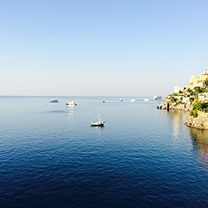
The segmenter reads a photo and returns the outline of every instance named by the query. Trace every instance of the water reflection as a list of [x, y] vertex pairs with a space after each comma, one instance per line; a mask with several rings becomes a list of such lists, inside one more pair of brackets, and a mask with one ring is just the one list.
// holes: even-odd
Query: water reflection
[[45, 111], [48, 113], [59, 113], [57, 114], [62, 113], [67, 113], [63, 110], [53, 110], [49, 111]]
[[90, 126], [90, 128], [95, 129], [96, 129], [97, 133], [98, 131], [98, 136], [102, 135], [101, 134], [101, 132], [104, 127], [105, 126]]
[[206, 167], [206, 171], [208, 171], [208, 130], [202, 130], [191, 128], [189, 128], [190, 134], [191, 135], [191, 139], [193, 146], [194, 149], [197, 150], [197, 155], [200, 163], [201, 163]]
[[184, 118], [184, 112], [180, 112], [176, 111], [177, 112], [169, 112], [169, 115], [172, 115], [173, 119], [173, 127], [172, 125], [173, 129], [173, 136], [174, 138], [178, 138], [179, 132], [180, 134], [181, 122]]
[[184, 129], [184, 123], [189, 113], [190, 112], [178, 111], [164, 111], [167, 115], [168, 116], [172, 118], [172, 134], [174, 139], [177, 140], [179, 137], [179, 135], [182, 130], [183, 127]]

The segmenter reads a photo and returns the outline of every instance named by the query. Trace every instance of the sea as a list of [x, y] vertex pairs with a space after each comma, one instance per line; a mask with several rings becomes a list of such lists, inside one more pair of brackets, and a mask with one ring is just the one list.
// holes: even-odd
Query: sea
[[[145, 102], [142, 97], [134, 97], [136, 102], [131, 102], [132, 97], [122, 97], [124, 102], [120, 102], [120, 97], [57, 97], [60, 103], [48, 103], [53, 97], [30, 97], [0, 96], [0, 208], [7, 208], [136, 208], [151, 207], [161, 208], [165, 207], [170, 208], [202, 208], [208, 207], [208, 131], [189, 128], [184, 123], [189, 113], [181, 111], [167, 111], [155, 109], [163, 101], [154, 101], [151, 97], [149, 102]], [[105, 123], [104, 127], [91, 127], [90, 124], [99, 113]], [[72, 101], [76, 102], [77, 106], [69, 107], [64, 103]]]

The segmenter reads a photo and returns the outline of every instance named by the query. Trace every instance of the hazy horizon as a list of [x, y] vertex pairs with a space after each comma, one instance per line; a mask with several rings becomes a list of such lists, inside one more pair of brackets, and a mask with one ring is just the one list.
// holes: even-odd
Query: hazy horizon
[[207, 18], [208, 1], [169, 1], [161, 0], [155, 1], [151, 0], [131, 1], [118, 0], [112, 1], [97, 1], [93, 0], [85, 1], [66, 0], [60, 1], [31, 1], [22, 0], [18, 1], [0, 1], [0, 16], [1, 20], [0, 27], [0, 68], [1, 72], [0, 81], [0, 96], [114, 96], [151, 97], [158, 94], [164, 97], [173, 92], [174, 86], [178, 85], [183, 86], [187, 84], [192, 75], [198, 75], [208, 68], [207, 60], [208, 54], [208, 43], [207, 39], [208, 31]]
[[83, 98], [81, 97], [86, 98], [84, 97], [91, 98], [89, 97], [96, 98], [118, 98], [118, 99], [122, 98], [126, 99], [124, 98], [154, 98], [152, 97], [156, 96], [158, 95], [150, 96], [106, 96], [108, 95], [104, 96], [106, 95], [101, 96], [97, 95], [99, 96], [95, 95], [89, 96], [85, 95], [81, 95], [75, 96], [77, 95], [72, 96], [68, 95], [67, 96], [63, 95], [0, 95], [0, 97], [47, 97], [52, 98], [56, 99], [54, 98], [68, 97], [72, 97], [77, 98], [75, 97]]

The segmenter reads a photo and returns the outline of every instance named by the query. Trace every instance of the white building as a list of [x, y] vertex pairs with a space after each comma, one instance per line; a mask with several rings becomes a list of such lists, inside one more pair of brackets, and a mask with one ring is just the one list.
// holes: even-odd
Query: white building
[[179, 93], [179, 91], [186, 91], [188, 89], [185, 87], [175, 86], [174, 89], [174, 93]]
[[182, 101], [184, 103], [188, 103], [189, 101], [189, 97], [184, 98], [186, 97], [184, 97]]
[[198, 97], [199, 101], [208, 101], [208, 93], [202, 93], [204, 94], [199, 94], [199, 96]]
[[181, 88], [180, 86], [175, 86], [174, 89], [174, 93], [180, 93], [178, 92], [182, 89]]
[[204, 82], [194, 82], [193, 85], [193, 89], [195, 87], [199, 87], [204, 88], [205, 86]]

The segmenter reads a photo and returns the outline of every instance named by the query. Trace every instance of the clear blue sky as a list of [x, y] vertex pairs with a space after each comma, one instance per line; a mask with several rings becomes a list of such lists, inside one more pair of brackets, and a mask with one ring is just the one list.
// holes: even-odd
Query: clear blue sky
[[202, 0], [117, 0], [17, 0], [0, 0], [0, 95], [29, 95], [104, 96], [151, 96], [158, 94], [165, 96], [172, 92], [175, 85], [186, 85], [192, 74], [198, 75], [208, 68], [208, 0]]

